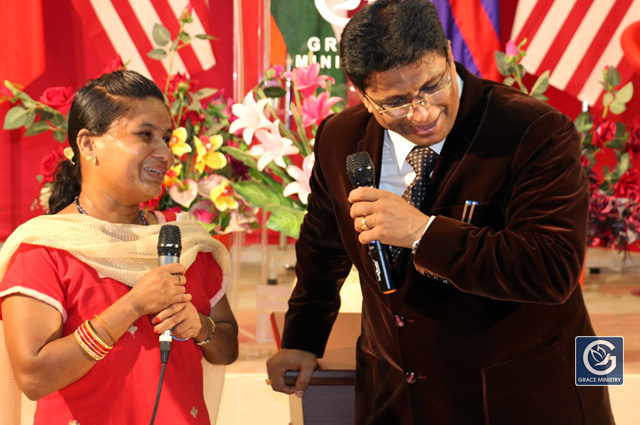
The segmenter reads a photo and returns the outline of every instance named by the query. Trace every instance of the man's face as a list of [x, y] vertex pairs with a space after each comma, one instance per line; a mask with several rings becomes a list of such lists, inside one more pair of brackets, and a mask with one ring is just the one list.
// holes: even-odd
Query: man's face
[[[457, 82], [457, 75], [450, 49], [447, 58], [435, 52], [429, 53], [413, 64], [392, 69], [387, 71], [374, 73], [370, 76], [365, 92], [358, 91], [364, 104], [381, 126], [398, 133], [419, 146], [430, 146], [443, 140], [450, 132], [455, 121], [459, 107], [459, 88]], [[412, 103], [411, 107], [399, 108], [397, 107]], [[424, 98], [423, 102], [415, 103]], [[398, 117], [407, 112], [406, 116]]]

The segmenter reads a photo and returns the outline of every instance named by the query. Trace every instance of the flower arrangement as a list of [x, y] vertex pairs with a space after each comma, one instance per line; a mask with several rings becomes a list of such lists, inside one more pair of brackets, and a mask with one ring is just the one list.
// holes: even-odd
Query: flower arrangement
[[[615, 247], [628, 254], [629, 246], [640, 239], [640, 188], [638, 170], [631, 165], [634, 159], [640, 157], [640, 119], [636, 118], [630, 126], [610, 118], [610, 114], [616, 115], [624, 112], [627, 104], [633, 96], [633, 86], [632, 81], [619, 88], [621, 81], [619, 72], [613, 67], [607, 67], [603, 72], [602, 84], [605, 90], [603, 97], [603, 114], [598, 118], [589, 111], [582, 111], [573, 122], [582, 137], [582, 164], [589, 178], [591, 195], [589, 215], [588, 246]], [[508, 85], [516, 84], [523, 92], [545, 101], [544, 91], [548, 88], [549, 71], [543, 72], [529, 92], [523, 83], [524, 69], [518, 62], [527, 54], [521, 47], [526, 43], [526, 39], [517, 45], [511, 41], [506, 45], [506, 52], [496, 52], [496, 61], [499, 70], [505, 78], [504, 83]], [[604, 155], [615, 157], [616, 162], [614, 167], [604, 166], [599, 174], [594, 170], [597, 155]]]
[[[179, 17], [180, 28], [176, 37], [172, 39], [170, 32], [160, 24], [153, 26], [153, 40], [157, 46], [148, 55], [157, 60], [169, 59], [169, 79], [159, 86], [163, 89], [175, 129], [170, 144], [175, 157], [173, 166], [165, 177], [162, 195], [146, 203], [143, 207], [166, 211], [190, 211], [212, 235], [259, 228], [257, 214], [259, 207], [270, 214], [265, 226], [297, 238], [309, 194], [309, 178], [313, 165], [312, 142], [318, 124], [342, 98], [330, 97], [332, 78], [319, 75], [319, 65], [285, 71], [281, 65], [267, 71], [265, 79], [249, 92], [242, 103], [235, 104], [216, 89], [198, 87], [198, 82], [181, 73], [171, 74], [174, 57], [178, 50], [191, 43], [194, 38], [203, 39], [212, 38], [206, 34], [190, 35], [185, 28], [192, 20], [189, 6]], [[14, 104], [5, 117], [4, 129], [26, 128], [25, 137], [49, 131], [62, 145], [43, 159], [38, 179], [42, 185], [40, 196], [33, 204], [45, 210], [58, 162], [65, 159], [63, 151], [67, 133], [67, 115], [75, 91], [69, 87], [48, 88], [38, 101], [33, 99], [19, 85], [7, 81], [0, 95]], [[127, 67], [118, 57], [103, 72]], [[289, 97], [293, 97], [284, 109], [276, 106]]]
[[[310, 193], [309, 181], [314, 162], [312, 147], [318, 124], [327, 116], [339, 108], [343, 98], [330, 96], [333, 78], [319, 74], [320, 64], [314, 63], [307, 68], [300, 68], [286, 71], [280, 66], [269, 69], [264, 80], [246, 95], [243, 102], [232, 105], [233, 120], [228, 130], [233, 134], [241, 134], [235, 146], [229, 145], [221, 149], [248, 167], [249, 179], [234, 182], [234, 189], [255, 207], [259, 207], [270, 214], [265, 224], [267, 228], [281, 232], [288, 236], [297, 238], [306, 209], [307, 200]], [[278, 106], [284, 98], [284, 109]], [[292, 94], [294, 99], [285, 99]]]

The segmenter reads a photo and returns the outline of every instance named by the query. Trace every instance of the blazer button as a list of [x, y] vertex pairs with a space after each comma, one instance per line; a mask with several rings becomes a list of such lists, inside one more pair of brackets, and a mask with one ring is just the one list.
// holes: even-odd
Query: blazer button
[[406, 372], [405, 375], [405, 381], [409, 384], [414, 384], [416, 383], [418, 379], [417, 375], [413, 372]]
[[403, 316], [399, 314], [397, 314], [394, 316], [394, 320], [396, 327], [401, 328], [405, 326], [406, 324], [406, 318]]

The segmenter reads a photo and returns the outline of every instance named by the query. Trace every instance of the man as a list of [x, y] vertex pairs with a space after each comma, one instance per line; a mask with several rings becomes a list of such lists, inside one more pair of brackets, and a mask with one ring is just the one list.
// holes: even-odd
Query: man
[[[266, 363], [273, 389], [302, 396], [326, 342], [340, 304], [339, 289], [352, 264], [358, 268], [363, 295], [362, 330], [357, 346], [356, 424], [519, 424], [614, 424], [605, 387], [577, 387], [574, 383], [574, 338], [579, 335], [594, 335], [578, 282], [585, 253], [588, 207], [588, 184], [580, 162], [579, 137], [571, 121], [556, 110], [509, 87], [477, 78], [454, 61], [434, 6], [426, 0], [377, 0], [356, 13], [342, 32], [340, 60], [363, 102], [327, 119], [318, 129], [315, 148], [316, 162], [311, 181], [312, 193], [296, 250], [298, 282], [290, 299], [280, 350]], [[381, 294], [366, 244], [376, 240], [386, 245], [403, 248], [393, 264], [396, 293]], [[405, 158], [414, 147], [428, 147], [439, 155], [427, 154], [436, 167], [421, 178], [429, 181], [415, 207], [400, 196], [415, 174]], [[354, 190], [344, 165], [348, 155], [362, 151], [370, 153], [376, 172], [377, 188], [363, 187]], [[300, 370], [295, 387], [286, 386], [283, 377], [285, 370]]]

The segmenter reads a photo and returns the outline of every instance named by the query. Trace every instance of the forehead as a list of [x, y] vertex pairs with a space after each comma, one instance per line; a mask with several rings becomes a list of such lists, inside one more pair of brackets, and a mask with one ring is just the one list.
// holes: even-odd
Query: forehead
[[403, 90], [414, 91], [420, 89], [425, 83], [437, 81], [442, 75], [446, 67], [447, 58], [441, 54], [434, 52], [430, 52], [415, 62], [411, 64], [396, 67], [386, 71], [376, 72], [372, 73], [367, 80], [366, 91], [369, 93]]
[[171, 129], [171, 120], [168, 108], [165, 103], [155, 98], [149, 98], [142, 99], [130, 99], [130, 107], [127, 113], [118, 120], [112, 124], [112, 129], [120, 128], [125, 129], [134, 126], [144, 125], [146, 124], [163, 129]]

